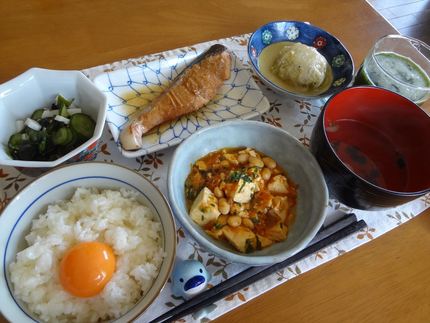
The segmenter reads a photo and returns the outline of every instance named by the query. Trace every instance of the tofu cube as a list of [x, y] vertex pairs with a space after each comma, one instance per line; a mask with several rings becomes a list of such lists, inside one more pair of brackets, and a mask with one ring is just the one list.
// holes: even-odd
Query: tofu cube
[[280, 222], [265, 230], [265, 237], [273, 241], [282, 241], [286, 239], [287, 238], [288, 228]]
[[262, 249], [267, 247], [273, 244], [273, 241], [261, 235], [258, 235], [257, 233], [257, 241], [258, 239], [257, 246], [260, 247]]
[[273, 196], [272, 211], [279, 217], [284, 224], [287, 216], [288, 206], [288, 200], [286, 196], [275, 196], [274, 198]]
[[271, 193], [280, 194], [284, 194], [288, 193], [288, 183], [286, 177], [282, 175], [277, 175], [273, 177], [269, 181], [268, 185], [268, 189]]
[[220, 229], [206, 230], [207, 235], [208, 234], [217, 240], [220, 240], [222, 238], [223, 234], [223, 230], [222, 228]]
[[190, 211], [190, 215], [194, 222], [202, 226], [206, 225], [210, 222], [215, 222], [220, 214], [218, 207], [218, 203], [217, 199], [209, 188], [204, 187], [199, 193], [192, 205]]
[[245, 253], [251, 252], [256, 250], [257, 242], [256, 236], [251, 230], [247, 228], [242, 226], [236, 227], [231, 227], [227, 225], [222, 228], [225, 238], [239, 251]]
[[249, 203], [253, 195], [258, 189], [257, 185], [253, 182], [246, 182], [241, 178], [238, 182], [235, 193], [233, 198], [234, 202], [241, 203]]
[[229, 161], [230, 163], [234, 165], [238, 165], [239, 163], [237, 159], [234, 154], [231, 154], [227, 153], [225, 154], [224, 155], [225, 159]]

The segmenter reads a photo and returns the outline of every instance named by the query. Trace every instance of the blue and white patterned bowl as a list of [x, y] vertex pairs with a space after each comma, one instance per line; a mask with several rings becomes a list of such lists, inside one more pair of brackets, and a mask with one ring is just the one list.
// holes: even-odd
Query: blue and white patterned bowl
[[[302, 98], [315, 99], [329, 96], [344, 89], [353, 81], [354, 71], [354, 64], [351, 56], [343, 44], [337, 38], [320, 28], [304, 22], [296, 21], [275, 21], [262, 26], [255, 31], [251, 36], [248, 43], [248, 54], [251, 65], [256, 73], [265, 84], [277, 92], [298, 98]], [[291, 92], [275, 84], [266, 78], [260, 71], [258, 61], [260, 55], [263, 49], [270, 45], [281, 41], [298, 42], [306, 45], [315, 47], [326, 59], [332, 68], [333, 74], [333, 82], [328, 90], [316, 96], [308, 96]]]

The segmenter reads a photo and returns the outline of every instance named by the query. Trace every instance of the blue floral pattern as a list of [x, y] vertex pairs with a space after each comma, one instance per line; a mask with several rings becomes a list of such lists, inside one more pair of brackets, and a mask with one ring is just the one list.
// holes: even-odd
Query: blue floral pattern
[[265, 45], [269, 45], [271, 43], [272, 37], [272, 33], [268, 30], [264, 30], [262, 33], [262, 41]]
[[345, 62], [345, 56], [342, 54], [340, 54], [333, 57], [332, 62], [332, 66], [336, 68], [343, 66]]
[[333, 86], [338, 87], [342, 85], [346, 80], [346, 78], [340, 78], [338, 79], [333, 82]]
[[288, 27], [286, 31], [286, 36], [288, 40], [294, 40], [298, 38], [300, 33], [298, 28], [296, 26], [292, 25], [293, 26]]

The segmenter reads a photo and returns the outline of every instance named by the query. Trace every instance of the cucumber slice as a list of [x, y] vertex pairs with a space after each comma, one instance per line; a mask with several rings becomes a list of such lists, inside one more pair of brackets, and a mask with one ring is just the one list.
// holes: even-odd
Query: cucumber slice
[[41, 119], [43, 114], [45, 110], [45, 109], [42, 108], [40, 109], [35, 110], [31, 116], [31, 119], [36, 120], [36, 121]]
[[28, 127], [27, 126], [24, 130], [24, 134], [25, 132], [28, 136], [31, 143], [36, 144], [47, 137], [47, 134], [45, 129], [39, 130], [41, 131], [36, 131]]
[[74, 148], [78, 146], [77, 143], [78, 143], [78, 139], [79, 139], [77, 134], [76, 133], [73, 129], [69, 128], [71, 130], [72, 138], [70, 142], [69, 141], [69, 145], [74, 146], [71, 148]]
[[20, 146], [21, 146], [24, 141], [21, 133], [16, 133], [12, 135], [11, 135], [8, 142], [8, 147], [13, 150], [18, 150]]
[[70, 118], [70, 127], [75, 131], [79, 138], [80, 139], [86, 140], [92, 137], [95, 127], [96, 124], [94, 120], [89, 116], [85, 114], [81, 113], [73, 114]]
[[56, 131], [54, 132], [52, 137], [52, 141], [55, 145], [59, 145], [63, 146], [68, 144], [72, 141], [73, 137], [72, 130], [67, 127], [61, 127]]

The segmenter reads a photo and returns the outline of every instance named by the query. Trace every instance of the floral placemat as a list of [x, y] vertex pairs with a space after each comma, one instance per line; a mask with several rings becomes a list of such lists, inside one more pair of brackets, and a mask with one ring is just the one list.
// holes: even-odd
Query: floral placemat
[[[430, 193], [424, 197], [399, 207], [380, 212], [366, 212], [349, 208], [334, 200], [329, 200], [326, 223], [334, 221], [345, 212], [354, 212], [358, 218], [367, 221], [367, 228], [286, 268], [219, 301], [212, 307], [212, 311], [203, 317], [189, 315], [179, 320], [181, 322], [207, 321], [216, 318], [282, 283], [341, 255], [385, 233], [409, 220], [430, 206]], [[324, 102], [320, 100], [310, 101], [286, 99], [267, 88], [254, 76], [259, 85], [270, 102], [270, 110], [256, 119], [285, 129], [300, 140], [305, 146], [309, 145], [311, 133]], [[122, 156], [106, 126], [99, 144], [96, 160], [120, 164], [135, 170], [148, 178], [167, 196], [167, 170], [175, 147], [136, 158], [128, 159]], [[212, 254], [198, 245], [180, 225], [177, 220], [177, 260], [194, 259], [201, 261], [212, 275], [209, 288], [245, 269], [245, 265], [231, 263]], [[215, 43], [222, 43], [237, 55], [249, 67], [247, 59], [247, 42], [249, 34], [208, 42], [166, 52], [117, 62], [87, 69], [82, 71], [91, 79], [104, 72], [142, 64], [158, 59], [162, 55], [169, 55], [191, 50], [202, 50]], [[12, 167], [0, 166], [0, 185], [2, 189], [0, 196], [0, 212], [19, 189], [34, 178]], [[172, 294], [170, 282], [168, 282], [158, 298], [136, 322], [147, 322], [185, 301]]]

